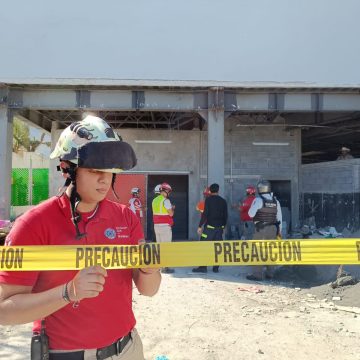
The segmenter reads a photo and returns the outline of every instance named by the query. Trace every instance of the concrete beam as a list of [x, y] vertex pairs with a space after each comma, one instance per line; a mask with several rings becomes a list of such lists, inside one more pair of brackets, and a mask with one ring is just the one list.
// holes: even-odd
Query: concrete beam
[[192, 111], [196, 110], [207, 109], [207, 92], [179, 91], [159, 91], [149, 90], [145, 91], [115, 90], [110, 89], [100, 90], [44, 89], [13, 89], [10, 93], [10, 98], [9, 107], [14, 108], [22, 108], [56, 110], [66, 110], [78, 109], [101, 110], [126, 111], [137, 110], [172, 111]]
[[360, 111], [360, 94], [348, 93], [338, 94], [340, 93], [318, 93], [314, 94], [308, 93], [258, 93], [254, 92], [250, 93], [239, 93], [241, 92], [235, 94], [235, 99], [234, 97], [234, 93], [226, 93], [225, 108], [226, 111], [244, 111], [248, 112], [255, 111], [281, 111], [290, 112], [331, 111]]
[[[208, 101], [208, 92], [204, 90], [138, 90], [121, 90], [108, 88], [104, 90], [92, 89], [75, 90], [71, 89], [26, 89], [11, 89], [9, 93], [8, 106], [17, 109], [21, 108], [59, 110], [83, 109], [98, 110], [127, 111], [135, 110], [158, 111], [195, 111], [200, 112], [208, 109], [210, 105]], [[360, 110], [360, 93], [315, 93], [295, 91], [279, 93], [260, 91], [247, 92], [228, 90], [224, 92], [224, 102], [225, 112], [244, 111], [248, 112], [253, 111], [302, 111], [355, 111]]]
[[186, 92], [176, 91], [155, 91], [149, 90], [144, 92], [144, 102], [143, 110], [162, 111], [192, 111], [196, 110], [207, 109], [206, 92], [195, 93], [191, 91]]
[[77, 91], [73, 90], [29, 90], [31, 91], [24, 90], [22, 98], [22, 107], [25, 108], [35, 109], [50, 110], [57, 110], [78, 109], [78, 98]]
[[360, 94], [324, 94], [322, 101], [323, 102], [322, 107], [324, 111], [360, 111]]
[[132, 110], [133, 108], [132, 100], [133, 96], [133, 92], [129, 90], [90, 90], [90, 108], [94, 110], [114, 110], [112, 111], [120, 110], [124, 111], [125, 110]]
[[13, 131], [13, 114], [11, 110], [5, 105], [1, 105], [0, 108], [0, 176], [0, 219], [10, 219], [11, 197], [11, 185], [12, 163], [12, 153]]
[[[57, 160], [50, 160], [49, 169], [49, 196], [53, 196], [57, 194], [59, 189], [63, 184], [61, 184], [61, 179], [59, 179], [59, 174], [57, 171], [57, 166], [59, 163], [59, 159], [55, 159]], [[60, 126], [59, 122], [55, 121], [53, 123], [52, 121], [51, 132], [51, 136], [52, 152], [55, 147], [59, 138], [60, 133], [59, 132]]]

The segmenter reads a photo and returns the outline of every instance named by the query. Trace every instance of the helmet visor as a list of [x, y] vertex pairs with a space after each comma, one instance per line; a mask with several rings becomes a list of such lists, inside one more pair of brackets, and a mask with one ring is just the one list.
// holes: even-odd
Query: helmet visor
[[78, 165], [79, 167], [95, 169], [102, 171], [117, 173], [125, 170], [129, 170], [136, 166], [137, 161], [136, 156], [132, 148], [128, 143], [120, 141], [110, 141], [106, 142], [90, 142], [78, 148]]

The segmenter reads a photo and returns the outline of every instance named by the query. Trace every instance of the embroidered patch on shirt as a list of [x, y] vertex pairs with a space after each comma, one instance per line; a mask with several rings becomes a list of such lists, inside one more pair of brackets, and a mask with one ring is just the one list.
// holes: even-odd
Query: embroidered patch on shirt
[[115, 239], [116, 235], [116, 234], [115, 230], [111, 228], [107, 228], [104, 233], [104, 234], [107, 238], [112, 240]]

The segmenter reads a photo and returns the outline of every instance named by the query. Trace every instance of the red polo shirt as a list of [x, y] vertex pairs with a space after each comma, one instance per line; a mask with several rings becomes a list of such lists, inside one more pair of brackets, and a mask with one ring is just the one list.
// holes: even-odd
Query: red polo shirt
[[[125, 206], [107, 200], [103, 200], [94, 216], [88, 221], [82, 221], [78, 224], [81, 232], [86, 231], [87, 236], [79, 240], [75, 239], [75, 228], [71, 220], [70, 204], [66, 195], [59, 197], [54, 197], [39, 205], [18, 218], [7, 238], [7, 245], [66, 245], [121, 244], [125, 245], [138, 244], [139, 240], [144, 238], [141, 225], [134, 213]], [[135, 325], [135, 319], [132, 309], [132, 269], [125, 270], [108, 270], [103, 292], [98, 297], [81, 300], [79, 307], [74, 308], [69, 304], [47, 317], [45, 321], [50, 348], [67, 350], [78, 349], [100, 348], [110, 344], [128, 333]], [[33, 292], [41, 292], [68, 282], [76, 275], [77, 271], [49, 271], [35, 272], [0, 272], [0, 282], [10, 284], [33, 286]], [[33, 324], [35, 329], [39, 328], [39, 320]]]
[[253, 219], [249, 216], [248, 212], [252, 204], [255, 199], [255, 196], [253, 195], [248, 195], [242, 203], [240, 207], [240, 219], [243, 221], [252, 221]]

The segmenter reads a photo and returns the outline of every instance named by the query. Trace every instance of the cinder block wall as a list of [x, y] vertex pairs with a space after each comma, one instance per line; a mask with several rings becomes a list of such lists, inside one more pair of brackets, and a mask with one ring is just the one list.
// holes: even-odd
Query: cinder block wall
[[[244, 197], [247, 184], [256, 184], [260, 178], [271, 180], [280, 180], [291, 181], [291, 219], [292, 227], [296, 226], [299, 221], [299, 176], [301, 161], [301, 131], [295, 128], [287, 131], [282, 127], [236, 127], [238, 121], [230, 118], [225, 121], [225, 191], [222, 192], [229, 204], [229, 225], [237, 225], [239, 222], [239, 214], [237, 210], [231, 208], [231, 204], [237, 203]], [[206, 183], [207, 157], [207, 133], [203, 131], [202, 135], [201, 154], [201, 182], [202, 188]], [[290, 144], [285, 146], [272, 145], [264, 146], [259, 146], [252, 144], [255, 142], [262, 142], [277, 143], [281, 142]]]
[[360, 206], [360, 186], [359, 182], [360, 168], [360, 159], [349, 159], [336, 161], [302, 165], [301, 174], [302, 181], [301, 212], [301, 218], [304, 220], [310, 217], [315, 217], [316, 227], [332, 226], [336, 228], [338, 232], [342, 232], [346, 228], [348, 232], [356, 232], [360, 227], [360, 220], [359, 216]]
[[359, 178], [360, 170], [360, 159], [351, 159], [347, 160], [342, 160], [302, 165], [301, 169], [302, 185], [302, 193], [346, 193], [359, 192], [360, 190]]

